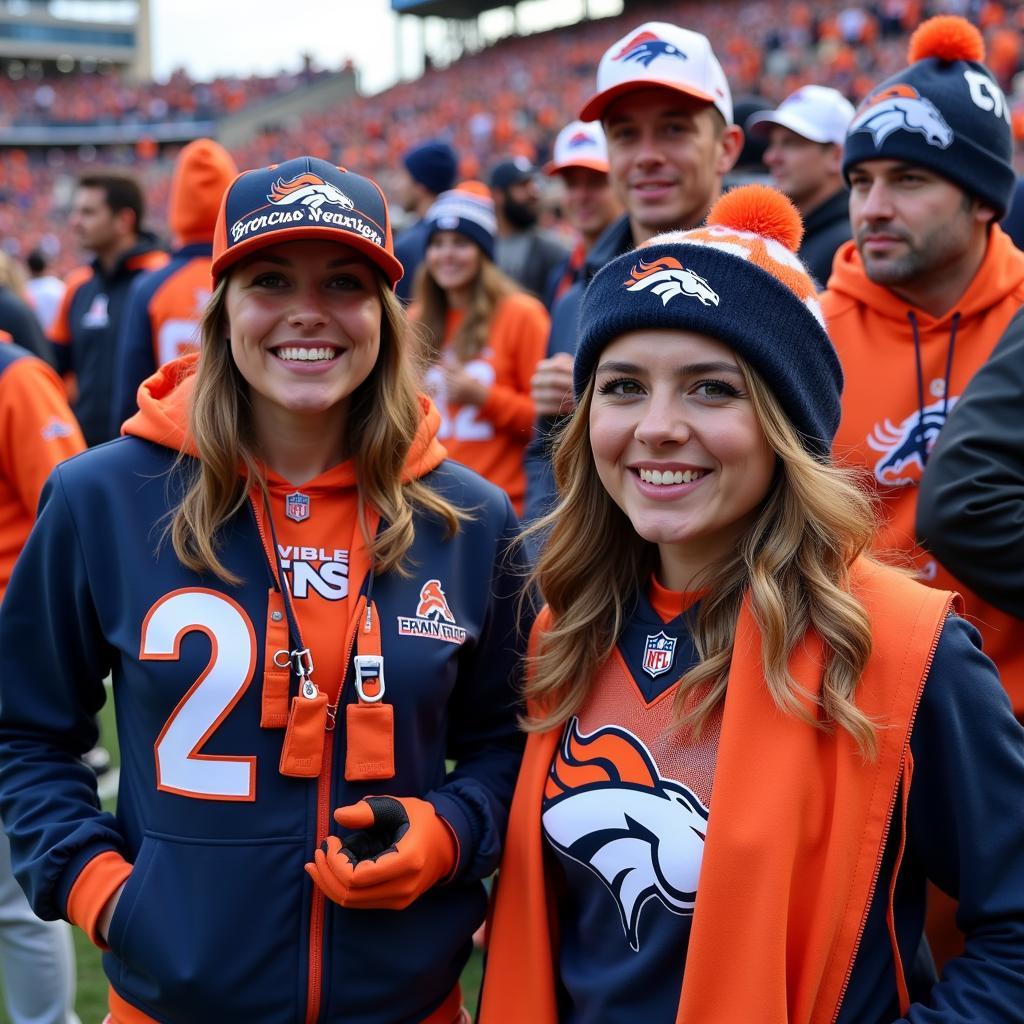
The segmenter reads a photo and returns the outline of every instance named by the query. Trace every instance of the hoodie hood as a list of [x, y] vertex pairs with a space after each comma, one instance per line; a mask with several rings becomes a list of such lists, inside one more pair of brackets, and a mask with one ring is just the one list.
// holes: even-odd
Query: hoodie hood
[[[140, 386], [138, 394], [139, 411], [124, 423], [121, 433], [144, 439], [172, 450], [196, 457], [197, 451], [188, 427], [189, 415], [199, 353], [191, 353], [162, 366]], [[437, 438], [441, 421], [440, 414], [429, 398], [422, 394], [418, 396], [420, 410], [420, 421], [403, 470], [402, 479], [403, 483], [419, 478], [436, 468], [447, 456], [446, 450]]]
[[990, 229], [986, 254], [970, 285], [955, 305], [941, 317], [935, 317], [911, 305], [888, 288], [874, 283], [868, 278], [854, 241], [847, 242], [838, 251], [823, 299], [826, 317], [839, 314], [850, 302], [866, 306], [880, 317], [899, 324], [898, 333], [911, 337], [907, 313], [913, 311], [923, 330], [942, 326], [958, 314], [965, 320], [969, 320], [1005, 300], [1010, 294], [1024, 286], [1024, 255], [997, 224]]
[[211, 243], [220, 205], [225, 192], [238, 173], [235, 161], [223, 146], [211, 139], [203, 138], [191, 142], [182, 149], [175, 166], [169, 202], [169, 223], [177, 244], [184, 246], [200, 242]]

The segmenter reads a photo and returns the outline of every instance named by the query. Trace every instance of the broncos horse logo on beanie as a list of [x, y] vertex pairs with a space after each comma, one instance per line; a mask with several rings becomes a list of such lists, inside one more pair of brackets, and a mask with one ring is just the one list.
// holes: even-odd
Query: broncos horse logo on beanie
[[272, 185], [268, 200], [276, 205], [292, 205], [297, 203], [316, 210], [328, 202], [348, 211], [354, 208], [354, 202], [338, 188], [314, 174], [306, 172], [286, 182], [279, 178]]
[[676, 58], [684, 61], [689, 59], [686, 53], [673, 44], [660, 38], [652, 32], [646, 31], [636, 35], [627, 42], [619, 52], [611, 58], [616, 61], [635, 62], [641, 64], [646, 68], [650, 66], [655, 59], [663, 56]]
[[673, 257], [664, 257], [648, 265], [641, 259], [624, 283], [628, 291], [637, 292], [648, 290], [660, 296], [664, 305], [677, 296], [683, 294], [695, 297], [704, 305], [718, 305], [720, 300], [718, 295], [711, 287], [705, 279], [683, 266]]
[[708, 811], [692, 791], [674, 780], [662, 778], [649, 751], [636, 736], [624, 729], [608, 726], [586, 736], [579, 731], [578, 719], [571, 719], [546, 783], [542, 821], [546, 837], [568, 857], [596, 873], [616, 902], [625, 934], [632, 949], [639, 950], [639, 922], [644, 906], [656, 900], [672, 913], [687, 916], [693, 913], [707, 827]]
[[919, 133], [924, 136], [929, 145], [944, 149], [949, 147], [954, 139], [953, 131], [936, 106], [929, 100], [921, 96], [914, 87], [904, 84], [896, 84], [870, 96], [851, 122], [849, 133], [870, 132], [876, 147], [880, 148], [888, 136], [899, 130]]

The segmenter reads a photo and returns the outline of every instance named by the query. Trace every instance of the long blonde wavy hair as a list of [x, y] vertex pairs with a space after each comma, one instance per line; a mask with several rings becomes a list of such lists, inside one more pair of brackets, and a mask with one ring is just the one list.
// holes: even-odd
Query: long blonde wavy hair
[[[855, 690], [872, 648], [868, 614], [849, 589], [849, 566], [868, 549], [876, 521], [876, 509], [849, 472], [818, 461], [806, 451], [776, 397], [750, 365], [737, 355], [759, 424], [777, 457], [775, 480], [754, 522], [732, 555], [707, 569], [695, 586], [706, 591], [691, 627], [700, 661], [681, 678], [673, 709], [673, 725], [698, 731], [724, 703], [739, 609], [746, 593], [762, 637], [763, 671], [768, 690], [779, 709], [826, 730], [838, 725], [852, 735], [865, 757], [876, 755], [874, 723], [855, 704]], [[534, 732], [562, 724], [581, 709], [600, 664], [611, 654], [637, 596], [659, 563], [657, 546], [641, 538], [600, 482], [591, 453], [589, 420], [594, 388], [593, 378], [557, 441], [553, 468], [561, 501], [533, 530], [549, 536], [533, 575], [553, 618], [532, 660], [527, 695], [537, 712], [523, 721]], [[824, 676], [817, 715], [807, 709], [808, 694], [789, 673], [789, 657], [809, 629], [816, 630], [824, 645]]]
[[[492, 318], [502, 299], [522, 289], [485, 256], [481, 256], [481, 267], [474, 280], [469, 302], [464, 316], [453, 336], [451, 345], [459, 361], [465, 363], [477, 357], [487, 344]], [[418, 334], [422, 345], [421, 358], [425, 365], [433, 365], [440, 356], [444, 340], [447, 317], [450, 307], [444, 290], [438, 285], [422, 263], [418, 270], [414, 290], [414, 305], [417, 310]]]
[[[380, 354], [369, 376], [351, 395], [345, 441], [348, 452], [356, 466], [359, 521], [377, 572], [395, 571], [407, 575], [404, 559], [414, 539], [414, 509], [438, 516], [452, 536], [466, 515], [418, 479], [402, 483], [402, 471], [420, 422], [415, 373], [409, 355], [408, 324], [399, 301], [380, 275], [375, 275], [382, 307]], [[209, 572], [231, 585], [241, 581], [222, 564], [218, 555], [218, 531], [246, 502], [251, 480], [267, 494], [254, 434], [247, 384], [231, 356], [226, 305], [227, 276], [219, 282], [204, 313], [201, 328], [202, 341], [189, 424], [199, 458], [194, 461], [182, 456], [179, 467], [193, 471], [168, 526], [175, 553], [183, 565], [197, 573]], [[379, 511], [384, 526], [374, 538], [367, 527], [367, 508]]]

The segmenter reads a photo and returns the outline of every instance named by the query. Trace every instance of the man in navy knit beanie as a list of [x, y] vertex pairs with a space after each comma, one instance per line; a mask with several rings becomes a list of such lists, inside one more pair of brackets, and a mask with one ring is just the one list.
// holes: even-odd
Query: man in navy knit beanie
[[427, 237], [426, 214], [440, 194], [451, 189], [457, 180], [458, 156], [452, 146], [444, 140], [434, 139], [417, 144], [404, 154], [397, 189], [397, 199], [402, 208], [415, 219], [410, 225], [397, 234], [394, 243], [395, 254], [404, 267], [404, 275], [396, 288], [397, 295], [404, 302], [410, 302], [416, 270], [423, 258]]

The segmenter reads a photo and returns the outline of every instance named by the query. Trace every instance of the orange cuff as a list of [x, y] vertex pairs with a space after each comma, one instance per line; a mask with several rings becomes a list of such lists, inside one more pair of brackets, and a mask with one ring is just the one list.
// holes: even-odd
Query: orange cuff
[[96, 856], [85, 865], [74, 882], [68, 897], [67, 914], [69, 921], [82, 929], [93, 943], [102, 950], [106, 951], [110, 948], [97, 933], [97, 924], [103, 909], [121, 884], [126, 881], [133, 868], [118, 852], [109, 850]]

